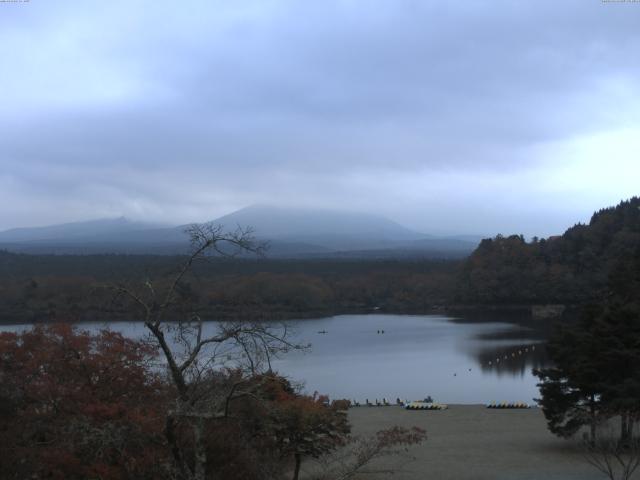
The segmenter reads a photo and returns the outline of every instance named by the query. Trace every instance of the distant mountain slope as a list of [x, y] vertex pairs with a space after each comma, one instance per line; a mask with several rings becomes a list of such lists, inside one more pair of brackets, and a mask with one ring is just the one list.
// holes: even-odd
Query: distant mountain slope
[[[256, 238], [270, 242], [268, 255], [276, 257], [377, 257], [410, 256], [460, 257], [470, 253], [477, 243], [456, 238], [438, 238], [411, 230], [382, 216], [367, 214], [311, 209], [301, 209], [260, 206], [251, 206], [216, 219], [213, 223], [222, 225], [228, 230], [234, 230], [239, 226], [253, 228]], [[156, 228], [152, 225], [120, 218], [25, 229], [15, 229], [0, 233], [0, 248], [27, 253], [55, 253], [59, 254], [76, 253], [135, 253], [164, 254], [185, 253], [188, 248], [188, 238], [184, 231], [188, 226]]]
[[407, 240], [423, 238], [427, 235], [413, 231], [382, 216], [370, 214], [317, 209], [287, 208], [258, 205], [253, 205], [219, 218], [215, 222], [228, 226], [241, 225], [251, 225], [259, 236], [267, 238], [296, 237], [318, 237], [336, 235], [347, 237], [375, 236], [382, 239], [395, 240]]
[[41, 227], [17, 228], [0, 232], [0, 243], [14, 243], [48, 241], [68, 241], [76, 239], [115, 239], [130, 232], [148, 230], [159, 226], [149, 223], [132, 221], [123, 217], [110, 219], [103, 219], [45, 226]]

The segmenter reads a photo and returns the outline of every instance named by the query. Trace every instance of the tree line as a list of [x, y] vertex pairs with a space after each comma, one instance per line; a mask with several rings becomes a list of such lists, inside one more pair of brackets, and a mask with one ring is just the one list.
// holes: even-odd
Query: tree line
[[456, 283], [455, 300], [460, 303], [483, 304], [532, 304], [553, 303], [573, 305], [582, 305], [605, 295], [611, 274], [620, 262], [633, 256], [640, 242], [640, 198], [634, 197], [614, 207], [603, 209], [595, 213], [588, 224], [579, 224], [570, 228], [562, 235], [545, 239], [534, 238], [527, 242], [522, 235], [502, 236], [483, 240], [478, 247], [463, 264]]
[[[193, 275], [180, 286], [208, 319], [285, 319], [377, 310], [401, 312], [424, 312], [447, 303], [456, 274], [457, 262], [436, 260], [432, 261], [386, 260], [375, 261], [353, 260], [273, 260], [268, 258], [258, 259], [210, 259], [206, 263], [195, 265]], [[107, 286], [114, 283], [146, 277], [165, 278], [175, 265], [183, 261], [184, 257], [100, 255], [84, 256], [34, 256], [0, 252], [0, 321], [6, 323], [129, 319], [127, 310], [115, 302]]]

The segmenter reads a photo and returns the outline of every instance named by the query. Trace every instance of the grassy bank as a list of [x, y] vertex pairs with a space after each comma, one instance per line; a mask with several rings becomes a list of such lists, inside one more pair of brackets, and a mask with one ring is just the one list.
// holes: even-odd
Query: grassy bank
[[[375, 466], [379, 468], [403, 468], [391, 478], [401, 480], [591, 480], [602, 479], [601, 475], [584, 461], [576, 442], [559, 439], [548, 432], [543, 414], [539, 409], [519, 410], [491, 410], [479, 405], [453, 405], [446, 411], [408, 411], [400, 407], [360, 408], [350, 409], [349, 416], [356, 434], [370, 434], [378, 430], [397, 425], [409, 427], [415, 425], [425, 429], [428, 437], [427, 442], [408, 451], [416, 459], [408, 463], [400, 457]], [[390, 478], [384, 475], [375, 478]]]

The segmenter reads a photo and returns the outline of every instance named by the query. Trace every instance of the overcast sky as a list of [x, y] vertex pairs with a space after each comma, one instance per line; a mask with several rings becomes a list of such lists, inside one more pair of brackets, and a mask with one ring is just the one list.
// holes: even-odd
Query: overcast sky
[[334, 208], [377, 212], [426, 233], [516, 233], [550, 235], [588, 218], [593, 210], [640, 193], [640, 3], [593, 0], [469, 1], [428, 0], [204, 1], [66, 1], [32, 0], [25, 3], [0, 3], [0, 229], [117, 216], [172, 223], [208, 220], [253, 203]]

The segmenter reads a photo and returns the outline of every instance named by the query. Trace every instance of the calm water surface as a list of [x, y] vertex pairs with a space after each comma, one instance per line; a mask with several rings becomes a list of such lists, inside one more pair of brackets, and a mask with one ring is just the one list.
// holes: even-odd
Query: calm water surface
[[[523, 401], [531, 403], [539, 394], [531, 369], [544, 365], [546, 361], [540, 331], [523, 323], [474, 321], [435, 315], [420, 316], [371, 314], [367, 315], [346, 315], [294, 322], [295, 337], [302, 343], [312, 343], [311, 349], [306, 352], [293, 352], [272, 363], [275, 369], [295, 381], [303, 381], [307, 392], [316, 391], [327, 394], [332, 398], [348, 398], [360, 401], [371, 400], [420, 399], [429, 395], [438, 401], [448, 403], [485, 403], [493, 401]], [[132, 337], [142, 337], [145, 333], [143, 324], [134, 322], [120, 322], [107, 325]], [[93, 330], [105, 327], [104, 323], [81, 323], [79, 327]], [[5, 326], [0, 328], [14, 330], [21, 329], [25, 326]], [[210, 328], [214, 329], [216, 323], [210, 322]]]

